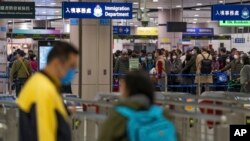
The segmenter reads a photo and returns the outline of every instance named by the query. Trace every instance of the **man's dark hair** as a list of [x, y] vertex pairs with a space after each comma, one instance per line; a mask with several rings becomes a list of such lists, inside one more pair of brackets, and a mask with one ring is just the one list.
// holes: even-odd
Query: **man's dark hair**
[[250, 65], [250, 60], [248, 56], [246, 55], [245, 54], [242, 58], [243, 62], [243, 65]]
[[152, 104], [154, 103], [154, 88], [152, 83], [149, 77], [145, 72], [137, 71], [132, 71], [134, 72], [129, 72], [127, 75], [122, 78], [125, 82], [127, 90], [129, 97], [131, 96], [138, 95], [143, 95], [147, 97], [149, 100], [151, 105]]
[[67, 61], [69, 58], [70, 54], [73, 54], [78, 55], [79, 53], [77, 49], [71, 44], [63, 41], [56, 41], [52, 43], [53, 48], [52, 49], [49, 53], [48, 56], [47, 61], [48, 65], [53, 59], [57, 58], [61, 60], [63, 62]]
[[159, 55], [163, 55], [163, 51], [160, 49], [156, 49], [156, 51]]
[[224, 47], [220, 49], [221, 52], [226, 53], [227, 52], [226, 47], [225, 49]]
[[17, 53], [19, 56], [23, 57], [27, 54], [22, 50], [18, 50]]

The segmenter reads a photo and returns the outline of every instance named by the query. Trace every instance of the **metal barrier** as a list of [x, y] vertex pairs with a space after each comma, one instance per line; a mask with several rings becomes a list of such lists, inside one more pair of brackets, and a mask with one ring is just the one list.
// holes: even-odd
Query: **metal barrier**
[[[245, 105], [250, 102], [250, 95], [228, 92], [205, 92], [199, 96], [185, 93], [163, 92], [155, 93], [156, 103], [164, 107], [173, 118], [171, 119], [174, 123], [177, 129], [181, 141], [229, 141], [229, 125], [234, 124], [246, 124], [246, 119], [250, 114], [250, 110]], [[87, 101], [76, 98], [64, 98], [65, 101], [73, 101], [78, 107], [80, 102], [82, 110], [77, 112], [72, 115], [71, 120], [72, 133], [73, 141], [95, 141], [98, 137], [102, 124], [112, 108], [113, 104], [118, 102], [120, 98], [119, 94], [99, 94], [94, 101]], [[0, 140], [7, 141], [17, 141], [18, 134], [18, 111], [15, 102], [7, 100], [2, 100], [0, 95]], [[203, 102], [205, 101], [211, 101], [209, 102]]]
[[[155, 83], [155, 87], [157, 90], [158, 91], [162, 91], [166, 92], [170, 91], [183, 92], [187, 92], [200, 95], [202, 90], [202, 88], [206, 88], [208, 90], [214, 90], [233, 91], [239, 91], [239, 90], [240, 86], [236, 86], [239, 87], [239, 88], [234, 90], [233, 88], [230, 88], [229, 81], [227, 81], [219, 83], [217, 82], [218, 78], [216, 78], [220, 75], [224, 75], [228, 77], [225, 78], [231, 81], [230, 76], [239, 76], [239, 74], [232, 74], [213, 72], [215, 73], [207, 74], [172, 74], [160, 75], [162, 78], [162, 80]], [[119, 80], [120, 76], [124, 76], [126, 74], [122, 74], [116, 73], [112, 76], [114, 76], [113, 87], [113, 91], [118, 91], [119, 89]], [[201, 78], [199, 77], [201, 76], [212, 76], [213, 78], [213, 83], [209, 84], [211, 83], [204, 84], [200, 82], [200, 79], [196, 80], [199, 82], [195, 83], [195, 77]], [[149, 73], [150, 77], [154, 77], [156, 75], [150, 74]], [[188, 81], [187, 79], [188, 77]]]

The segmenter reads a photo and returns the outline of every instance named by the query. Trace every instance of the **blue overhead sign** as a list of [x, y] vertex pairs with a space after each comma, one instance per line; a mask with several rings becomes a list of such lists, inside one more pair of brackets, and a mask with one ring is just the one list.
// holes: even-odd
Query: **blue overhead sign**
[[183, 35], [186, 36], [213, 36], [214, 34], [214, 29], [212, 28], [187, 28], [187, 32], [184, 32]]
[[113, 26], [113, 34], [120, 35], [130, 35], [130, 31], [131, 31], [129, 26]]
[[99, 19], [132, 19], [132, 3], [116, 3], [106, 2], [108, 3], [100, 2], [63, 2], [62, 5], [62, 10], [63, 18], [80, 18]]
[[211, 14], [212, 20], [250, 20], [250, 5], [213, 5], [212, 8]]
[[245, 38], [235, 38], [235, 43], [245, 43]]

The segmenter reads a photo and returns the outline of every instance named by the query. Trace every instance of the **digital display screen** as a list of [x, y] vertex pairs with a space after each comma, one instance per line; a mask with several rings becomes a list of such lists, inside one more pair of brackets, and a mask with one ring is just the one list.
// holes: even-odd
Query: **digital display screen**
[[39, 49], [39, 69], [41, 70], [45, 68], [47, 63], [47, 58], [49, 53], [53, 47], [51, 46], [40, 46]]

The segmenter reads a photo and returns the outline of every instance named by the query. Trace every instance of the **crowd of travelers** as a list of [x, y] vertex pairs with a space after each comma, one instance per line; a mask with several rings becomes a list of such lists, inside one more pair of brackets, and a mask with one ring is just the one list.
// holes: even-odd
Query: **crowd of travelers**
[[[216, 85], [220, 82], [225, 82], [227, 88], [226, 89], [232, 91], [250, 92], [250, 82], [249, 84], [250, 76], [250, 67], [249, 62], [250, 52], [246, 52], [238, 51], [235, 47], [228, 51], [225, 47], [221, 47], [217, 50], [215, 50], [211, 47], [192, 47], [194, 48], [185, 51], [185, 52], [179, 49], [175, 49], [171, 51], [163, 49], [157, 49], [153, 52], [146, 52], [144, 49], [139, 52], [125, 49], [121, 51], [117, 50], [113, 55], [113, 70], [114, 74], [118, 76], [125, 74], [130, 71], [129, 64], [131, 58], [138, 58], [139, 62], [138, 70], [143, 70], [151, 75], [152, 81], [154, 81], [157, 88], [156, 90], [162, 91], [166, 89], [172, 91], [176, 91], [180, 90], [189, 92], [193, 94], [197, 93], [197, 88], [191, 84], [213, 84], [213, 87], [209, 89], [220, 90], [225, 90], [225, 88]], [[229, 89], [229, 84], [230, 84], [236, 87]], [[209, 88], [205, 87], [202, 87], [202, 91]], [[183, 87], [182, 89], [178, 89], [178, 85]], [[166, 83], [169, 87], [165, 89]], [[165, 75], [167, 78], [167, 82], [166, 82]], [[222, 79], [224, 75], [226, 78]], [[218, 80], [216, 78], [220, 76]]]

